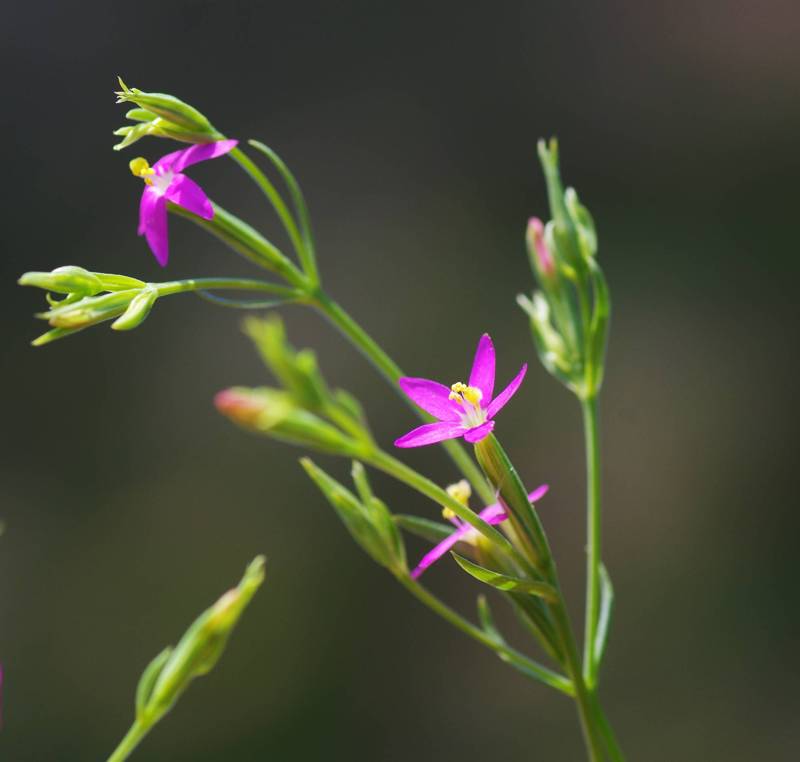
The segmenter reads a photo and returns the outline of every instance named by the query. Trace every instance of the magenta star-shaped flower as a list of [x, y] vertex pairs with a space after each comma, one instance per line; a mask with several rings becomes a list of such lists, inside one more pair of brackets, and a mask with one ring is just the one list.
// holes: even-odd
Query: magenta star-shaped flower
[[214, 215], [213, 205], [199, 185], [181, 172], [188, 166], [224, 155], [237, 145], [237, 140], [222, 140], [193, 146], [165, 155], [151, 167], [142, 157], [130, 161], [131, 173], [144, 179], [146, 186], [141, 198], [138, 234], [144, 235], [156, 259], [162, 267], [167, 264], [169, 253], [167, 226], [167, 200], [205, 219], [212, 219]]
[[406, 377], [399, 379], [399, 383], [404, 392], [421, 408], [438, 419], [438, 422], [421, 425], [395, 441], [395, 446], [405, 448], [422, 446], [461, 436], [468, 442], [475, 443], [489, 435], [494, 427], [494, 417], [518, 390], [527, 370], [527, 364], [523, 364], [519, 372], [507, 387], [496, 397], [492, 398], [495, 378], [495, 350], [489, 334], [483, 334], [478, 344], [468, 384], [458, 382], [449, 387], [432, 380]]

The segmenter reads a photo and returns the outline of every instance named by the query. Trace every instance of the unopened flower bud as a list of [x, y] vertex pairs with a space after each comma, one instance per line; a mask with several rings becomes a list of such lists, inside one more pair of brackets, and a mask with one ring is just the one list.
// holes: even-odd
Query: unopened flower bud
[[544, 225], [539, 218], [534, 217], [529, 220], [526, 236], [529, 257], [534, 271], [541, 280], [547, 282], [556, 276], [556, 264], [553, 256], [546, 242], [544, 233], [545, 229]]
[[137, 694], [137, 715], [150, 720], [156, 719], [168, 711], [192, 680], [209, 672], [219, 659], [238, 620], [264, 579], [265, 557], [259, 556], [248, 567], [239, 585], [225, 594], [210, 608], [200, 615], [189, 628], [174, 649], [162, 651], [143, 674]]
[[138, 293], [131, 301], [124, 313], [112, 323], [111, 328], [115, 330], [122, 331], [132, 330], [140, 325], [148, 316], [157, 298], [157, 292], [152, 288], [145, 288]]
[[102, 282], [98, 276], [82, 267], [74, 266], [62, 266], [50, 272], [29, 272], [22, 275], [18, 281], [19, 285], [38, 287], [53, 293], [70, 294], [78, 294], [84, 296], [93, 296], [105, 290]]
[[171, 95], [160, 93], [152, 93], [144, 92], [136, 88], [128, 88], [122, 80], [118, 78], [121, 90], [116, 92], [117, 98], [117, 103], [130, 102], [149, 112], [154, 114], [181, 128], [199, 133], [216, 133], [208, 119], [198, 110], [186, 103]]
[[122, 314], [128, 307], [131, 301], [140, 292], [137, 288], [124, 291], [113, 292], [99, 296], [90, 296], [61, 306], [57, 306], [46, 312], [40, 313], [36, 316], [45, 319], [55, 328], [74, 329], [82, 329], [114, 318]]
[[247, 429], [270, 436], [278, 440], [335, 454], [358, 456], [362, 451], [363, 445], [324, 420], [299, 406], [290, 394], [284, 391], [265, 387], [252, 389], [237, 387], [219, 392], [214, 401], [218, 410], [236, 423]]

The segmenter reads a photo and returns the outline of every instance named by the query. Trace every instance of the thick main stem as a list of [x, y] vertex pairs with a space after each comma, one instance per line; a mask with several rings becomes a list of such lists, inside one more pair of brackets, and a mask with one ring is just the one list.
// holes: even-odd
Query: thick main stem
[[[323, 292], [316, 294], [315, 304], [322, 314], [332, 323], [360, 350], [412, 408], [426, 421], [434, 420], [419, 411], [401, 391], [397, 381], [404, 375], [399, 367], [387, 354], [361, 327], [358, 323], [335, 302]], [[494, 502], [494, 496], [486, 481], [482, 476], [478, 468], [461, 445], [453, 439], [441, 442], [448, 454], [469, 481], [486, 505]]]
[[584, 681], [592, 691], [596, 686], [598, 670], [595, 648], [600, 606], [601, 523], [601, 507], [600, 459], [597, 398], [593, 396], [581, 401], [583, 414], [586, 454], [587, 490], [587, 548], [586, 571], [586, 596], [583, 671]]

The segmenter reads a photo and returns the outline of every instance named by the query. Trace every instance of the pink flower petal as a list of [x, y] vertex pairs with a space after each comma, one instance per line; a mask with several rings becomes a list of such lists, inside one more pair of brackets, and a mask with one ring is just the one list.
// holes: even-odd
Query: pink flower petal
[[464, 433], [464, 439], [469, 443], [473, 444], [481, 440], [490, 434], [494, 427], [495, 423], [492, 419], [478, 426], [470, 429]]
[[528, 497], [530, 503], [535, 503], [539, 500], [546, 495], [549, 490], [549, 484], [542, 484], [529, 494]]
[[451, 390], [442, 384], [428, 379], [406, 377], [398, 379], [401, 388], [419, 407], [440, 420], [447, 421], [460, 421], [463, 411], [460, 405], [449, 397]]
[[157, 170], [171, 171], [177, 173], [181, 172], [187, 167], [197, 163], [219, 157], [231, 151], [237, 144], [238, 140], [224, 140], [214, 142], [194, 145], [188, 148], [173, 152], [164, 156], [152, 166]]
[[169, 254], [167, 226], [166, 198], [150, 187], [146, 187], [143, 193], [140, 204], [140, 216], [138, 234], [144, 235], [156, 259], [162, 267], [166, 266]]
[[495, 376], [495, 352], [492, 340], [488, 334], [482, 334], [477, 347], [469, 379], [469, 386], [476, 387], [481, 390], [484, 405], [488, 404], [492, 398]]
[[176, 174], [164, 194], [167, 199], [202, 218], [209, 220], [213, 218], [214, 212], [212, 204], [200, 186], [184, 174]]
[[487, 416], [491, 419], [500, 411], [516, 392], [523, 381], [527, 368], [527, 364], [523, 364], [518, 374], [502, 392], [494, 399], [490, 403], [487, 410]]
[[418, 427], [395, 441], [395, 446], [405, 448], [422, 446], [461, 436], [465, 431], [464, 425], [459, 422], [453, 422], [447, 421], [427, 424]]

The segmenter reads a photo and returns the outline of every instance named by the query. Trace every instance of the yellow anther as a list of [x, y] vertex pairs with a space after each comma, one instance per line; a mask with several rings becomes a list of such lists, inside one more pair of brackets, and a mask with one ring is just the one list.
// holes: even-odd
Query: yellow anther
[[446, 489], [449, 496], [465, 506], [467, 506], [472, 493], [470, 485], [466, 480], [462, 480], [454, 484], [449, 485]]
[[457, 382], [451, 385], [451, 391], [448, 398], [462, 404], [464, 400], [475, 406], [479, 405], [482, 398], [482, 393], [479, 388], [465, 385], [463, 382]]
[[142, 178], [149, 183], [148, 177], [156, 173], [150, 166], [146, 159], [138, 157], [129, 162], [129, 168], [133, 175]]
[[452, 521], [457, 516], [452, 509], [445, 507], [442, 511], [442, 516], [446, 521]]

